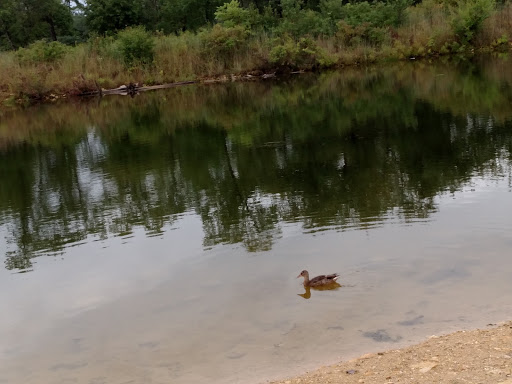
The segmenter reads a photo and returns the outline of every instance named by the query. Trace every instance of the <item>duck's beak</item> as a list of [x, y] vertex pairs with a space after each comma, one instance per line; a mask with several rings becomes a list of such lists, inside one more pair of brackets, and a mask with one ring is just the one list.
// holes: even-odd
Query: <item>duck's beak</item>
[[299, 278], [301, 277], [301, 274], [300, 274], [296, 277]]

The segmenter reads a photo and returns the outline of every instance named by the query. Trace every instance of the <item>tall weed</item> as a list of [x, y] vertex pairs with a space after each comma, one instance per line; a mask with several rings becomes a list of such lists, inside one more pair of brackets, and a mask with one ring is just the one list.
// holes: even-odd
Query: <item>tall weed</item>
[[503, 50], [508, 48], [512, 39], [512, 1], [508, 1], [503, 5], [499, 6], [498, 11], [493, 13], [483, 22], [482, 27], [479, 32], [475, 35], [474, 42], [476, 46], [490, 47], [493, 49]]

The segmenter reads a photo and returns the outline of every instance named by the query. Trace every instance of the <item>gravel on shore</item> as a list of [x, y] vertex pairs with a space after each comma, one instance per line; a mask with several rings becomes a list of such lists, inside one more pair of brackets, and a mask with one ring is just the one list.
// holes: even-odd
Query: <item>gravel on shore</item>
[[506, 384], [512, 384], [512, 322], [508, 322], [497, 325], [489, 325], [493, 328], [467, 331], [461, 331], [441, 336], [432, 336], [425, 342], [412, 346], [400, 349], [364, 355], [356, 359], [321, 368], [297, 377], [272, 382], [271, 384], [349, 384], [355, 383], [374, 384], [416, 383], [414, 384], [433, 383], [459, 384], [466, 383], [493, 384], [497, 383]]

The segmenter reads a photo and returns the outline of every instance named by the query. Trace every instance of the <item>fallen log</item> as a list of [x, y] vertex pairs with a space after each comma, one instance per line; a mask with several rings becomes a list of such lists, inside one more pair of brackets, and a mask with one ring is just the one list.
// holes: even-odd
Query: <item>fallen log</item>
[[198, 81], [181, 81], [183, 82], [170, 83], [151, 86], [141, 86], [137, 83], [130, 83], [127, 85], [122, 85], [119, 87], [111, 89], [103, 89], [98, 86], [96, 90], [81, 93], [80, 96], [92, 96], [99, 95], [100, 97], [108, 95], [134, 95], [138, 93], [148, 91], [162, 89], [171, 88], [179, 86], [191, 84], [198, 83]]
[[[94, 96], [99, 95], [100, 97], [108, 95], [135, 95], [141, 92], [171, 88], [186, 85], [200, 83], [214, 83], [227, 81], [229, 80], [226, 76], [215, 79], [186, 81], [171, 83], [149, 86], [141, 86], [137, 83], [130, 83], [127, 85], [122, 85], [116, 88], [110, 89], [103, 89], [95, 82], [97, 90], [89, 90], [80, 94], [80, 96]], [[242, 76], [231, 75], [231, 81], [240, 80], [254, 80], [258, 78], [263, 79], [269, 79], [276, 78], [276, 72], [272, 73], [266, 74], [256, 76], [249, 74]], [[300, 71], [292, 72], [293, 73], [304, 73]]]

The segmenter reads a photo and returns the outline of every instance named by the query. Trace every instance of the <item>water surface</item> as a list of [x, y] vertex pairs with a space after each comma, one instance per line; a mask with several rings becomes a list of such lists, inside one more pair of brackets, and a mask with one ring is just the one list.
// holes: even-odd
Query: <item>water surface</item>
[[[277, 81], [185, 87], [129, 98], [112, 98], [31, 108], [22, 112], [4, 112], [0, 121], [0, 225], [0, 253], [5, 265], [0, 270], [0, 366], [0, 383], [123, 383], [127, 382], [164, 383], [258, 383], [371, 351], [395, 348], [441, 332], [484, 325], [512, 318], [510, 283], [512, 236], [511, 161], [512, 137], [512, 84], [507, 61], [488, 58], [469, 63], [425, 65], [421, 63], [293, 77]], [[340, 272], [341, 289], [306, 293], [295, 276], [306, 267], [312, 274]]]

